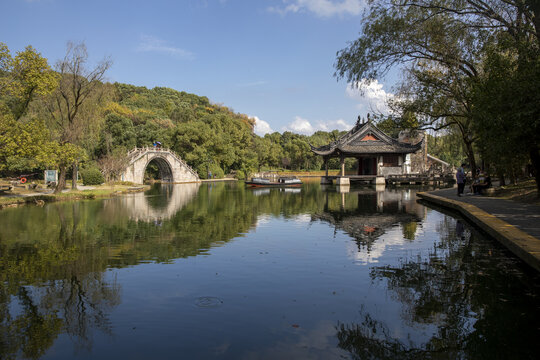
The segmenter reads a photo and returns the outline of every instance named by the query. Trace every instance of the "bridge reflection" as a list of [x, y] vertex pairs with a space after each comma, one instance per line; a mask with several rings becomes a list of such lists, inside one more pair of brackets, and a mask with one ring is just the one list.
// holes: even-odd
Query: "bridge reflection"
[[162, 184], [158, 194], [157, 189], [142, 193], [136, 193], [129, 196], [122, 197], [120, 200], [120, 206], [127, 214], [131, 220], [150, 222], [159, 222], [169, 219], [196, 197], [200, 187], [200, 183], [189, 183], [185, 184]]

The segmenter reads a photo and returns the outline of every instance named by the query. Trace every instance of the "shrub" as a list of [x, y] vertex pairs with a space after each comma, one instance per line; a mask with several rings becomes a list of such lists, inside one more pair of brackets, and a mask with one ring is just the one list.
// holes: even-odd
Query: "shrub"
[[[212, 163], [209, 168], [212, 174], [212, 177], [216, 179], [223, 178], [224, 176], [224, 172], [218, 164]], [[205, 178], [208, 178], [208, 176], [205, 176]]]
[[100, 170], [96, 168], [89, 168], [81, 170], [81, 175], [83, 179], [83, 184], [86, 185], [98, 185], [103, 184], [105, 180]]

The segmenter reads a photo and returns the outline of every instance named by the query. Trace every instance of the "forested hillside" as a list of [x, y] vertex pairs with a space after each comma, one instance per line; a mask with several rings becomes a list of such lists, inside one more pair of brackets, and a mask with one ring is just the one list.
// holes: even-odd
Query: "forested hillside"
[[311, 136], [307, 136], [286, 132], [282, 134], [277, 132], [261, 137], [253, 133], [254, 120], [246, 115], [237, 113], [224, 106], [211, 103], [208, 98], [161, 87], [150, 89], [126, 84], [114, 83], [110, 89], [111, 93], [110, 99], [102, 108], [103, 123], [100, 130], [99, 138], [90, 154], [90, 160], [97, 160], [112, 153], [122, 154], [134, 147], [150, 146], [157, 140], [166, 148], [170, 148], [176, 152], [191, 166], [198, 172], [201, 178], [206, 178], [209, 171], [217, 177], [233, 172], [241, 178], [252, 172], [271, 169], [321, 170], [322, 160], [311, 152], [309, 143], [319, 146], [327, 143], [340, 136], [339, 132], [318, 132]]
[[[67, 175], [79, 170], [100, 169], [108, 180], [114, 180], [125, 166], [125, 153], [135, 147], [151, 146], [156, 141], [176, 152], [205, 179], [210, 171], [216, 178], [232, 173], [241, 179], [256, 171], [285, 169], [290, 170], [322, 170], [323, 160], [311, 152], [310, 145], [321, 146], [335, 140], [343, 133], [336, 130], [329, 132], [318, 131], [309, 137], [289, 132], [266, 134], [263, 138], [254, 133], [254, 120], [225, 106], [213, 103], [206, 97], [162, 87], [149, 88], [125, 84], [104, 82], [104, 75], [111, 63], [105, 59], [93, 68], [88, 68], [85, 44], [69, 44], [65, 59], [52, 68], [39, 52], [29, 47], [12, 55], [6, 45], [0, 44], [0, 177], [34, 172], [40, 174], [44, 168], [60, 168], [60, 188]], [[439, 145], [433, 148], [435, 157], [440, 152], [444, 160], [455, 163], [461, 160], [462, 153], [443, 145], [448, 142], [441, 138]], [[391, 135], [398, 130], [382, 126], [394, 123], [386, 120], [380, 126]], [[329, 164], [332, 169], [339, 168], [338, 159], [333, 159]], [[354, 167], [354, 159], [347, 159], [346, 168]]]
[[[68, 44], [67, 56], [53, 68], [39, 52], [30, 46], [14, 54], [5, 45], [0, 43], [0, 176], [9, 176], [25, 173], [39, 173], [46, 168], [60, 168], [61, 182], [74, 171], [98, 168], [111, 180], [119, 174], [126, 152], [135, 147], [151, 146], [156, 141], [176, 152], [205, 179], [210, 171], [217, 178], [233, 172], [240, 179], [256, 171], [274, 169], [307, 170], [320, 170], [323, 160], [311, 153], [309, 143], [319, 146], [334, 140], [340, 135], [339, 131], [314, 133], [311, 137], [288, 132], [268, 134], [262, 138], [254, 133], [254, 120], [246, 115], [235, 112], [225, 106], [213, 103], [206, 97], [162, 87], [149, 88], [125, 84], [104, 82], [104, 75], [111, 63], [105, 59], [91, 69], [87, 63], [88, 56], [84, 44]], [[337, 168], [337, 162], [330, 165]]]

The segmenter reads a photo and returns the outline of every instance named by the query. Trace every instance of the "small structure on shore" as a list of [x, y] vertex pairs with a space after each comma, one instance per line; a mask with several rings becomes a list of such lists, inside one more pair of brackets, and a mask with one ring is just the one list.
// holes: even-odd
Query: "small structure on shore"
[[[349, 132], [330, 144], [320, 147], [311, 146], [311, 150], [318, 155], [323, 156], [326, 171], [326, 175], [321, 178], [321, 183], [330, 184], [335, 178], [337, 185], [348, 185], [352, 181], [361, 181], [384, 185], [390, 177], [395, 182], [399, 182], [403, 179], [414, 177], [416, 183], [418, 176], [427, 178], [428, 160], [440, 160], [433, 157], [428, 159], [426, 139], [424, 131], [414, 133], [402, 131], [397, 139], [390, 137], [373, 124], [368, 115], [368, 120], [362, 123], [359, 117], [356, 124]], [[340, 174], [336, 176], [328, 176], [328, 161], [332, 158], [339, 158], [341, 165]], [[357, 158], [357, 166], [354, 174], [345, 174], [345, 158]]]

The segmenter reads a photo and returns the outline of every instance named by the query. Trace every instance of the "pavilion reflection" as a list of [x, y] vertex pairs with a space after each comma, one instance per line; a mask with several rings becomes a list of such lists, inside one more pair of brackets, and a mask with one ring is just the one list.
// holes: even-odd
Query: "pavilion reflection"
[[330, 223], [337, 229], [342, 230], [354, 239], [358, 246], [358, 252], [365, 248], [370, 253], [376, 240], [386, 233], [389, 229], [401, 226], [403, 234], [401, 240], [414, 240], [417, 225], [426, 215], [426, 209], [415, 201], [414, 191], [409, 190], [399, 191], [387, 189], [383, 191], [373, 188], [362, 188], [360, 189], [349, 189], [349, 192], [333, 192], [329, 189], [325, 193], [325, 202], [323, 212], [314, 214], [314, 219]]

